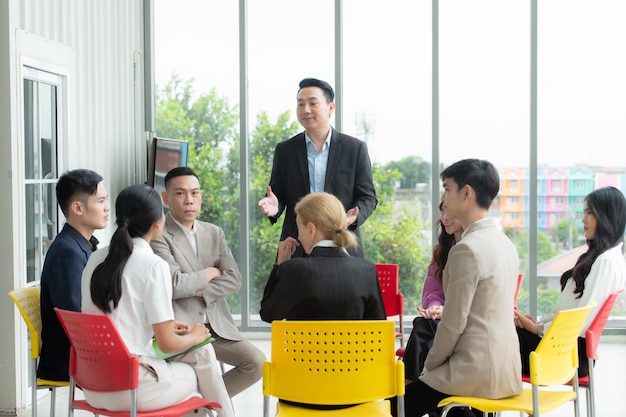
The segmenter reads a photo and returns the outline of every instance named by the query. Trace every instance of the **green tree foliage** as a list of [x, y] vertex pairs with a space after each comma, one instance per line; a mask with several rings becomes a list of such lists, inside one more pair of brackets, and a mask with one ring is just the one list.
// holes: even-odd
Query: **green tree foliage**
[[275, 124], [271, 122], [267, 114], [262, 111], [257, 118], [257, 123], [251, 135], [249, 152], [250, 156], [250, 199], [249, 203], [251, 208], [250, 253], [250, 310], [254, 312], [259, 311], [264, 287], [273, 266], [276, 257], [284, 216], [281, 216], [276, 224], [272, 225], [263, 213], [257, 206], [257, 201], [265, 196], [267, 186], [270, 179], [273, 160], [274, 150], [277, 143], [293, 136], [298, 130], [298, 123], [290, 120], [290, 112], [286, 111], [279, 115]]
[[[238, 126], [238, 107], [230, 105], [227, 98], [219, 95], [214, 88], [207, 94], [194, 94], [193, 79], [183, 80], [174, 74], [167, 84], [157, 91], [157, 123], [158, 136], [187, 140], [190, 145], [188, 165], [198, 174], [203, 192], [203, 208], [198, 219], [216, 224], [224, 229], [229, 246], [238, 262], [240, 257], [240, 152]], [[378, 208], [362, 228], [363, 242], [367, 257], [375, 263], [399, 263], [401, 276], [400, 287], [405, 296], [407, 307], [420, 305], [421, 290], [431, 250], [425, 239], [421, 220], [408, 211], [394, 212], [394, 185], [402, 176], [399, 170], [374, 165], [373, 169], [379, 202]], [[250, 240], [250, 311], [257, 312], [264, 287], [274, 262], [283, 219], [272, 225], [257, 207], [256, 202], [264, 196], [271, 173], [274, 150], [277, 143], [294, 135], [299, 129], [298, 123], [291, 120], [291, 112], [285, 111], [273, 122], [264, 111], [259, 114], [249, 140], [249, 172]], [[234, 311], [239, 310], [240, 298], [236, 295], [229, 298], [229, 304]], [[417, 158], [411, 161], [415, 164], [428, 165]], [[410, 167], [406, 162], [403, 167], [409, 174]]]
[[[216, 224], [224, 230], [228, 245], [239, 264], [241, 255], [240, 236], [241, 227], [240, 178], [239, 172], [240, 160], [239, 116], [238, 106], [231, 106], [226, 97], [219, 95], [214, 88], [207, 94], [194, 95], [193, 79], [183, 80], [174, 74], [166, 85], [157, 91], [157, 128], [158, 136], [185, 140], [189, 142], [188, 166], [197, 173], [203, 193], [202, 210], [198, 219]], [[256, 206], [257, 201], [264, 196], [271, 172], [274, 148], [278, 142], [294, 135], [298, 129], [298, 123], [290, 120], [290, 112], [286, 111], [278, 116], [276, 123], [271, 122], [265, 111], [259, 114], [249, 142], [249, 190], [250, 220], [250, 270], [251, 282], [250, 293], [251, 311], [258, 311], [263, 289], [274, 262], [283, 219], [273, 226]], [[234, 293], [229, 299], [229, 304], [233, 311], [240, 311], [240, 296]]]
[[[193, 88], [193, 79], [182, 80], [175, 73], [162, 89], [157, 89], [156, 102], [157, 136], [184, 140], [189, 143], [188, 166], [194, 170], [198, 176], [203, 194], [202, 208], [198, 219], [213, 223], [223, 228], [230, 248], [237, 261], [239, 256], [239, 218], [237, 214], [239, 210], [238, 151], [239, 136], [238, 131], [238, 106], [230, 106], [226, 97], [219, 96], [214, 88], [207, 94], [200, 94], [195, 98]], [[228, 299], [234, 310], [239, 304], [239, 295], [234, 295]], [[233, 148], [238, 152], [232, 153]]]
[[202, 209], [199, 218], [222, 226], [226, 232], [237, 231], [225, 218], [233, 209], [237, 211], [239, 190], [238, 165], [232, 162], [237, 156], [228, 151], [236, 148], [239, 141], [238, 126], [238, 107], [229, 105], [227, 98], [218, 95], [214, 88], [207, 94], [200, 94], [194, 101], [193, 79], [182, 80], [174, 74], [162, 90], [157, 90], [156, 108], [157, 136], [186, 140], [189, 144], [188, 165], [197, 173], [204, 194]]
[[[528, 257], [529, 251], [529, 235], [527, 231], [520, 231], [516, 229], [505, 229], [505, 233], [512, 239], [516, 246], [520, 260], [520, 272], [527, 278], [529, 274], [529, 261]], [[550, 290], [539, 286], [537, 294], [537, 310], [539, 315], [550, 312], [556, 305], [560, 291]], [[537, 238], [537, 263], [539, 264], [556, 256], [559, 252], [554, 247], [548, 236], [544, 233], [538, 231]], [[520, 291], [517, 304], [522, 311], [526, 312], [529, 306], [528, 287], [528, 283]]]
[[[537, 318], [552, 311], [556, 305], [560, 296], [560, 291], [556, 290], [550, 290], [543, 288], [539, 288], [537, 295]], [[527, 289], [522, 289], [519, 295], [517, 304], [522, 312], [526, 312], [527, 307], [529, 304], [529, 295]]]
[[[524, 276], [528, 276], [529, 270], [528, 256], [529, 252], [529, 235], [527, 231], [520, 231], [516, 229], [507, 228], [504, 231], [515, 244], [517, 249], [520, 261], [520, 271]], [[537, 240], [537, 263], [540, 263], [556, 256], [559, 252], [553, 246], [548, 236], [544, 233], [538, 231]]]
[[579, 226], [579, 222], [572, 221], [571, 219], [566, 219], [559, 222], [553, 230], [552, 233], [556, 246], [566, 249], [572, 249], [579, 245], [580, 231]]
[[405, 307], [409, 315], [415, 312], [415, 307], [421, 304], [421, 292], [430, 258], [430, 247], [424, 234], [426, 228], [421, 220], [417, 218], [415, 214], [407, 210], [402, 210], [398, 212], [394, 211], [395, 193], [394, 184], [400, 178], [401, 174], [396, 168], [383, 168], [377, 164], [373, 164], [373, 176], [379, 202], [374, 213], [361, 228], [361, 232], [365, 254], [368, 259], [375, 263], [395, 263], [399, 265], [400, 289], [405, 298]]
[[[196, 94], [193, 89], [193, 79], [184, 80], [174, 74], [162, 89], [157, 89], [157, 136], [187, 140], [190, 146], [188, 164], [198, 174], [203, 192], [203, 206], [199, 219], [218, 225], [224, 230], [228, 244], [241, 269], [248, 272], [250, 279], [250, 312], [257, 313], [265, 284], [274, 263], [282, 224], [282, 217], [273, 226], [257, 207], [257, 201], [264, 196], [270, 179], [274, 150], [277, 143], [294, 135], [299, 129], [298, 122], [291, 120], [291, 112], [285, 111], [273, 122], [265, 112], [259, 113], [248, 141], [249, 147], [248, 169], [249, 241], [249, 269], [241, 268], [241, 216], [241, 212], [239, 109], [214, 89], [206, 93]], [[399, 180], [403, 187], [413, 188], [416, 183], [429, 182], [430, 164], [419, 157], [410, 156], [383, 166], [373, 164], [373, 176], [379, 202], [377, 209], [361, 228], [365, 257], [375, 263], [398, 263], [400, 271], [400, 290], [404, 295], [407, 314], [412, 314], [421, 302], [421, 293], [431, 254], [431, 219], [421, 219], [417, 207], [401, 208], [395, 204], [395, 185]], [[507, 230], [518, 249], [524, 275], [528, 274], [528, 233]], [[539, 262], [556, 255], [547, 236], [539, 234]], [[233, 294], [228, 301], [233, 311], [240, 311], [240, 294]], [[552, 303], [551, 291], [540, 294], [540, 305]]]
[[407, 189], [415, 188], [416, 184], [421, 183], [429, 183], [431, 171], [431, 163], [424, 161], [420, 156], [408, 156], [398, 161], [390, 161], [384, 168], [388, 170], [396, 169], [400, 174], [400, 188]]

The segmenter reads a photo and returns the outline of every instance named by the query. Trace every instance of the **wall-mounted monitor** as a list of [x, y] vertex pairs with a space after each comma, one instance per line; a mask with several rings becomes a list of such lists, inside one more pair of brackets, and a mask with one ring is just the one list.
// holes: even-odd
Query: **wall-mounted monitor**
[[179, 166], [187, 166], [188, 142], [182, 140], [165, 138], [154, 138], [151, 148], [150, 157], [148, 165], [148, 184], [160, 193], [165, 190], [165, 186], [164, 182], [165, 176], [169, 170]]

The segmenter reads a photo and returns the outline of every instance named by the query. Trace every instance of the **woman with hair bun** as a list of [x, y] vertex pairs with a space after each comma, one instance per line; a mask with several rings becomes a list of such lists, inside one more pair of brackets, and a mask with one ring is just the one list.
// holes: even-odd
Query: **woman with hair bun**
[[[363, 319], [386, 319], [376, 268], [374, 264], [364, 259], [350, 256], [345, 248], [358, 246], [356, 235], [347, 229], [347, 217], [342, 203], [332, 194], [322, 192], [305, 195], [295, 206], [298, 240], [289, 237], [280, 243], [276, 262], [266, 285], [261, 303], [260, 316], [266, 322], [285, 319], [290, 320], [340, 320]], [[308, 256], [304, 257], [290, 258], [300, 244]]]
[[[220, 372], [213, 348], [210, 344], [202, 346], [168, 360], [158, 359], [152, 345], [153, 335], [160, 350], [166, 353], [184, 352], [210, 338], [209, 330], [202, 324], [191, 325], [174, 319], [172, 303], [172, 286], [168, 264], [152, 251], [150, 241], [160, 235], [164, 225], [164, 215], [160, 196], [152, 187], [137, 184], [124, 188], [116, 199], [117, 228], [111, 239], [110, 245], [93, 253], [84, 269], [82, 277], [82, 312], [109, 315], [131, 354], [139, 356], [139, 384], [137, 392], [137, 411], [150, 411], [174, 405], [194, 396], [200, 396], [220, 403], [222, 408], [216, 410], [219, 417], [234, 417], [234, 411]], [[92, 406], [113, 411], [130, 411], [130, 397], [127, 391], [115, 392], [97, 392], [84, 390], [85, 399]]]

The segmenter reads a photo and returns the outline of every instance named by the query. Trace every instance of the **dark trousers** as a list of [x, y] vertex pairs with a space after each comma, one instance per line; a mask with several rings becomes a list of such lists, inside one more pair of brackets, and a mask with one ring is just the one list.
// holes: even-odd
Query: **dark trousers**
[[[522, 373], [526, 375], [530, 374], [529, 363], [529, 358], [530, 352], [535, 351], [541, 339], [539, 336], [526, 330], [521, 328], [517, 328], [517, 332], [520, 346], [521, 359], [522, 365]], [[588, 376], [588, 360], [586, 354], [586, 343], [585, 338], [579, 337], [578, 340], [578, 354], [579, 360], [578, 377]]]
[[[441, 411], [437, 406], [441, 400], [450, 396], [450, 394], [439, 392], [431, 387], [418, 379], [406, 386], [404, 401], [405, 401], [405, 417], [420, 417], [426, 414], [438, 415]], [[450, 411], [449, 416], [454, 417], [473, 417], [482, 416], [482, 412], [477, 410], [472, 410], [466, 407], [454, 409]], [[397, 400], [395, 397], [391, 399], [391, 412], [392, 416], [397, 417]]]
[[413, 328], [406, 345], [405, 351], [403, 359], [405, 368], [405, 378], [412, 381], [417, 380], [423, 369], [427, 354], [431, 348], [437, 327], [440, 321], [439, 319], [427, 319], [420, 317], [416, 317], [413, 322]]

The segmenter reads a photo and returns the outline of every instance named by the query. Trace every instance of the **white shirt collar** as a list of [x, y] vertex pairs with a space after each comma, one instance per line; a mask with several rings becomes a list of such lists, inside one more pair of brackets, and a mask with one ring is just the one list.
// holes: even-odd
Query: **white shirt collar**
[[[329, 146], [330, 144], [333, 128], [332, 130], [332, 126], [329, 130], [329, 131], [323, 146], [322, 149], [326, 146]], [[306, 143], [312, 143], [312, 141], [309, 136], [307, 132], [305, 130], [304, 135], [305, 133], [305, 139]]]

